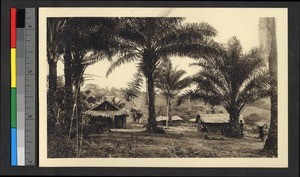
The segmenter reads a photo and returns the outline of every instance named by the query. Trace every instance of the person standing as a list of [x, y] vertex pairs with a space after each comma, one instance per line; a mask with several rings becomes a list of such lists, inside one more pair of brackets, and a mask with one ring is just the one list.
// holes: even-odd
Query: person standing
[[243, 139], [244, 135], [244, 131], [243, 133], [244, 129], [244, 124], [242, 120], [240, 120], [239, 129], [240, 127], [240, 135]]
[[259, 136], [262, 143], [264, 140], [265, 135], [264, 131], [264, 127], [263, 126], [259, 126], [259, 132], [258, 130], [259, 134]]
[[195, 123], [197, 128], [197, 131], [201, 131], [201, 127], [202, 129], [201, 124], [201, 116], [198, 114], [196, 117]]

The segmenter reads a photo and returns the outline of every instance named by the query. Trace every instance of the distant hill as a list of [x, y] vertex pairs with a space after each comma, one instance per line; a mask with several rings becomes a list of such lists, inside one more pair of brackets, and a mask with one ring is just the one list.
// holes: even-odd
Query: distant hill
[[265, 98], [261, 99], [257, 101], [253, 102], [255, 103], [250, 104], [250, 106], [253, 106], [261, 108], [266, 110], [270, 110], [271, 108], [271, 103], [270, 98]]
[[244, 118], [246, 124], [251, 125], [249, 126], [254, 126], [266, 124], [269, 125], [270, 123], [270, 116], [271, 102], [269, 98], [263, 98], [265, 99], [261, 99], [251, 104], [244, 110], [242, 114]]

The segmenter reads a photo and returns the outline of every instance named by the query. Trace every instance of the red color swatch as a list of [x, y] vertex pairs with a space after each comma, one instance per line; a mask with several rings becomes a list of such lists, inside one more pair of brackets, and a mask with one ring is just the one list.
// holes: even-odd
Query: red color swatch
[[16, 48], [16, 8], [11, 8], [10, 14], [11, 26], [10, 30], [11, 36], [11, 48]]

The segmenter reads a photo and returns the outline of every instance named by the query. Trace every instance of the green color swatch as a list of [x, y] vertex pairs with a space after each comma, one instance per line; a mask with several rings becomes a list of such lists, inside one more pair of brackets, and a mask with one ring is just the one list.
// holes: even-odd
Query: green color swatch
[[17, 115], [16, 104], [17, 99], [16, 101], [16, 88], [11, 88], [11, 128], [16, 128], [16, 119]]

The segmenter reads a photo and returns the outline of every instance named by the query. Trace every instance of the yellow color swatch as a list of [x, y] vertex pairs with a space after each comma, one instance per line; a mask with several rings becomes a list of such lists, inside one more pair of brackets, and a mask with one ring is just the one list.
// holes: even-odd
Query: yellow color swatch
[[16, 71], [17, 73], [16, 68], [16, 48], [11, 48], [11, 86], [12, 88], [16, 88], [16, 73], [17, 75]]

